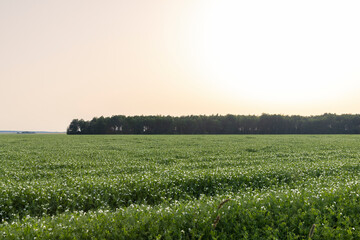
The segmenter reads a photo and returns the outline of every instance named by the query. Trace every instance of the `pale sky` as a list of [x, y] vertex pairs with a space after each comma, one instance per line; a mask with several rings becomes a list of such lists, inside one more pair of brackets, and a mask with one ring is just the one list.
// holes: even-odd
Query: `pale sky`
[[120, 1], [70, 0], [38, 1], [2, 0], [0, 4], [0, 130], [35, 130], [64, 131], [73, 118], [82, 118], [89, 121], [92, 117], [119, 115], [143, 115], [238, 114], [243, 115], [269, 113], [293, 115], [314, 115], [326, 113], [360, 113], [360, 1], [272, 0], [255, 1], [199, 0], [142, 0]]

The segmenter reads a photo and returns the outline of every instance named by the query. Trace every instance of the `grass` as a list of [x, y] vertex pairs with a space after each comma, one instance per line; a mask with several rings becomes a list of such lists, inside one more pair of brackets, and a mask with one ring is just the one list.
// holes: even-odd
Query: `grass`
[[359, 135], [221, 135], [141, 136], [101, 135], [89, 136], [42, 135], [0, 135], [0, 239], [199, 239], [360, 239], [360, 188], [359, 184], [360, 162]]

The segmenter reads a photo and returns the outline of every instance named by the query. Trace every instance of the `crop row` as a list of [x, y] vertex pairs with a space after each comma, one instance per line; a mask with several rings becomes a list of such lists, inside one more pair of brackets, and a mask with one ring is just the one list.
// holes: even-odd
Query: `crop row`
[[[52, 217], [44, 216], [35, 218], [28, 216], [21, 221], [5, 222], [0, 226], [0, 238], [9, 239], [20, 239], [24, 237], [31, 239], [60, 239], [77, 237], [83, 239], [92, 238], [105, 239], [196, 239], [200, 238], [237, 239], [304, 239], [308, 237], [311, 226], [315, 223], [315, 228], [312, 239], [352, 239], [360, 237], [360, 220], [357, 216], [360, 210], [359, 181], [338, 183], [327, 187], [306, 186], [313, 188], [289, 189], [279, 189], [275, 191], [253, 191], [246, 194], [235, 194], [219, 195], [212, 197], [202, 195], [196, 200], [183, 200], [170, 202], [152, 206], [144, 204], [133, 204], [110, 211], [102, 209], [88, 212], [82, 211], [66, 212]], [[224, 203], [223, 199], [230, 199]]]
[[292, 189], [316, 186], [329, 186], [335, 182], [341, 182], [359, 179], [358, 172], [346, 165], [339, 168], [332, 167], [302, 170], [287, 169], [271, 170], [263, 170], [245, 172], [240, 169], [217, 169], [213, 171], [200, 171], [184, 172], [168, 171], [148, 174], [122, 175], [107, 177], [70, 177], [54, 182], [47, 181], [7, 182], [0, 185], [0, 219], [9, 220], [27, 215], [34, 216], [53, 215], [67, 211], [81, 210], [86, 211], [100, 209], [114, 209], [132, 204], [148, 204], [153, 205], [168, 201], [186, 199], [197, 199], [200, 195], [213, 196], [229, 193], [245, 193], [254, 191], [276, 190], [286, 188]]

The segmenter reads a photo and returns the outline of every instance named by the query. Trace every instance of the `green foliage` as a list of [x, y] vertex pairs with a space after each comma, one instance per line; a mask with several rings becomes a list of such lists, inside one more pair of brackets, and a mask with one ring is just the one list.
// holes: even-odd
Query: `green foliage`
[[[315, 223], [312, 239], [360, 239], [360, 220], [358, 216], [360, 209], [360, 162], [359, 136], [331, 135], [281, 135], [276, 136], [262, 135], [219, 135], [153, 136], [115, 135], [100, 136], [36, 135], [0, 135], [0, 239], [177, 239], [308, 239], [310, 230]], [[225, 203], [218, 205], [226, 199], [232, 199]]]
[[67, 130], [67, 134], [356, 134], [360, 133], [360, 115], [342, 114], [344, 115], [328, 114], [307, 117], [297, 116], [275, 115], [263, 114], [260, 116], [254, 116], [232, 115], [229, 114], [224, 116], [218, 115], [213, 115], [207, 116], [203, 115], [197, 116], [196, 115], [176, 117], [166, 116], [125, 116], [121, 115], [109, 117], [94, 118], [90, 121], [74, 119], [70, 124]]

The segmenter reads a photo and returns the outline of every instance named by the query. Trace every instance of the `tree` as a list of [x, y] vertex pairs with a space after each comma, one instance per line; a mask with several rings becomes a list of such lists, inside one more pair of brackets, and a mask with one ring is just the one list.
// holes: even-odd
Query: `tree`
[[264, 134], [330, 134], [349, 133], [356, 134], [360, 133], [360, 115], [352, 115], [348, 114], [340, 115], [326, 113], [322, 115], [309, 117], [262, 114], [261, 116], [253, 116], [233, 115], [229, 114], [224, 116], [216, 115], [207, 116], [203, 115], [196, 115], [176, 117], [166, 116], [132, 116], [116, 115], [111, 117], [95, 117], [90, 121], [85, 121], [82, 119], [73, 119], [67, 129], [67, 134], [255, 134], [259, 133]]
[[76, 134], [80, 133], [80, 131], [79, 120], [77, 119], [73, 119], [70, 124], [67, 130], [67, 134]]

